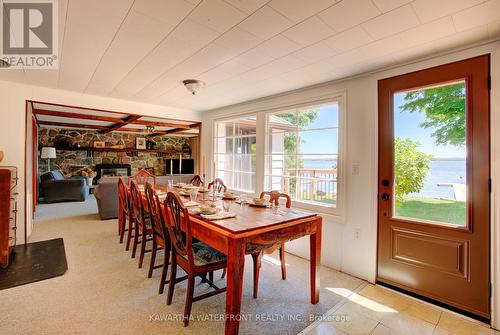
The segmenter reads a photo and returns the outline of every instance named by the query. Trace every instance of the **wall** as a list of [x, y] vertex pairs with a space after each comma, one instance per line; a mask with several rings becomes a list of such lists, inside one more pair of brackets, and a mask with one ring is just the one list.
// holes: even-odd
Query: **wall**
[[[5, 166], [10, 165], [17, 166], [19, 173], [18, 187], [20, 199], [18, 217], [20, 222], [17, 234], [19, 243], [24, 243], [24, 227], [25, 213], [32, 213], [31, 192], [31, 186], [25, 184], [25, 147], [31, 140], [31, 134], [25, 134], [26, 120], [26, 100], [30, 100], [102, 109], [121, 112], [193, 121], [198, 121], [202, 118], [199, 113], [191, 111], [123, 100], [85, 94], [61, 90], [21, 84], [0, 80], [0, 135], [0, 148], [4, 151], [5, 157], [1, 164]], [[24, 203], [26, 186], [28, 193], [28, 203]], [[28, 226], [31, 226], [32, 216], [27, 215]]]
[[[491, 223], [492, 254], [491, 267], [493, 288], [492, 313], [492, 324], [498, 329], [500, 317], [500, 271], [497, 264], [500, 260], [500, 226], [498, 186], [500, 182], [500, 107], [498, 100], [500, 96], [500, 43], [491, 43], [435, 56], [434, 57], [349, 79], [333, 82], [206, 112], [203, 116], [204, 152], [210, 153], [208, 166], [213, 166], [211, 159], [213, 154], [212, 141], [214, 121], [235, 116], [242, 117], [246, 114], [254, 114], [309, 101], [319, 100], [344, 94], [346, 98], [345, 107], [345, 140], [343, 160], [344, 167], [342, 177], [344, 182], [343, 195], [343, 211], [339, 216], [324, 215], [322, 250], [322, 264], [375, 283], [376, 275], [377, 247], [377, 172], [378, 168], [377, 129], [377, 80], [480, 55], [490, 53], [492, 57], [491, 67], [492, 83], [491, 101], [492, 181], [493, 185]], [[287, 251], [309, 258], [309, 242], [307, 237], [287, 243]], [[355, 165], [359, 167], [359, 172], [353, 173]], [[263, 146], [258, 144], [258, 150], [262, 150]]]
[[[81, 175], [82, 168], [89, 167], [94, 169], [96, 164], [130, 164], [132, 168], [132, 173], [136, 173], [140, 168], [153, 168], [156, 175], [166, 175], [166, 170], [165, 159], [179, 159], [179, 153], [162, 153], [146, 152], [132, 153], [108, 151], [109, 152], [95, 152], [89, 156], [86, 150], [58, 150], [56, 159], [51, 160], [51, 168], [60, 170], [66, 175]], [[126, 148], [136, 148], [136, 138], [145, 136], [124, 132], [112, 132], [105, 134], [101, 134], [96, 131], [86, 130], [51, 128], [40, 128], [39, 133], [39, 147], [59, 147], [56, 143], [66, 142], [69, 148], [74, 148], [77, 143], [84, 148], [93, 147], [94, 141], [103, 141], [107, 147], [117, 145], [122, 145]], [[188, 137], [162, 135], [147, 138], [155, 143], [155, 148], [164, 150], [169, 149], [182, 149], [184, 144], [191, 144]], [[47, 171], [47, 160], [39, 158], [39, 169], [40, 173]], [[190, 154], [183, 154], [183, 158], [191, 158]]]

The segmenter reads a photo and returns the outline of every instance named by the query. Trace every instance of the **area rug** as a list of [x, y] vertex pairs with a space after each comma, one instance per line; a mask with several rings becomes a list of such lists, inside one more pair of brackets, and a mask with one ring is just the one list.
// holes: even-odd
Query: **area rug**
[[48, 279], [63, 275], [67, 270], [67, 264], [63, 238], [58, 238], [45, 241], [31, 243], [15, 246], [12, 253], [9, 266], [4, 269], [0, 269], [0, 290]]

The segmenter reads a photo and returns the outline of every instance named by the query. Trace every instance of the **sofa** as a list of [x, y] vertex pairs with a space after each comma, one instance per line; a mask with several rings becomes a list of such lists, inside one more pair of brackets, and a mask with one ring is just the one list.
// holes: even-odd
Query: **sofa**
[[[118, 192], [118, 181], [119, 177], [101, 177], [98, 182], [94, 191], [94, 195], [97, 201], [98, 213], [101, 220], [113, 219], [118, 217], [118, 209], [119, 205]], [[174, 182], [189, 182], [195, 175], [184, 175], [182, 177], [174, 176]], [[168, 182], [169, 176], [156, 176], [156, 185], [166, 185]]]
[[50, 203], [68, 201], [85, 201], [89, 194], [89, 185], [87, 177], [75, 177], [65, 178], [61, 171], [55, 170], [42, 174], [40, 177], [40, 190], [45, 202]]

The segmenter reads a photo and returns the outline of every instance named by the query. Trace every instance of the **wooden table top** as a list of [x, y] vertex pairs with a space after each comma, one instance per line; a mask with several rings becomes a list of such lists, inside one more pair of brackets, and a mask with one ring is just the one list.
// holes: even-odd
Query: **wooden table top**
[[[205, 221], [232, 233], [239, 233], [246, 232], [257, 229], [269, 227], [275, 225], [287, 223], [292, 221], [316, 216], [317, 214], [300, 211], [292, 208], [288, 209], [283, 206], [276, 208], [260, 207], [252, 206], [247, 204], [242, 206], [234, 200], [222, 200], [232, 202], [229, 212], [236, 214], [236, 217], [232, 218], [217, 220], [210, 220], [202, 218], [200, 215], [192, 214], [193, 218]], [[202, 198], [203, 194], [199, 192], [197, 202], [201, 204], [212, 202], [206, 192], [204, 197], [207, 201]], [[167, 192], [167, 186], [159, 185], [155, 189]], [[180, 195], [181, 199], [189, 202], [189, 197]], [[174, 187], [174, 192], [177, 193], [181, 190]], [[164, 197], [159, 199], [163, 201]]]

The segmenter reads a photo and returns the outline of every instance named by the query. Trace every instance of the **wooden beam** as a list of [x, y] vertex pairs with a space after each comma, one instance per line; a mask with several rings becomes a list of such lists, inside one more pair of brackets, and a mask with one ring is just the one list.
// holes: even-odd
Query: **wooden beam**
[[78, 128], [100, 130], [108, 129], [108, 127], [104, 126], [95, 125], [79, 124], [60, 122], [46, 121], [38, 121], [38, 124], [41, 125], [55, 126], [62, 127]]
[[134, 124], [149, 126], [157, 126], [173, 128], [179, 128], [188, 129], [192, 126], [188, 124], [186, 124], [186, 125], [174, 123], [165, 122], [161, 122], [142, 120], [136, 120], [129, 123]]
[[61, 117], [81, 119], [101, 121], [117, 123], [121, 123], [125, 122], [124, 119], [114, 117], [95, 115], [67, 112], [63, 112], [48, 110], [44, 110], [36, 109], [32, 112], [37, 115], [43, 115]]
[[[186, 129], [182, 128], [180, 129], [171, 129], [166, 131], [166, 134], [172, 134], [181, 133], [192, 129], [193, 128]], [[192, 134], [194, 134], [193, 132]]]
[[132, 122], [137, 120], [143, 116], [135, 115], [130, 115], [121, 121], [123, 122], [116, 123], [111, 126], [106, 128], [106, 129], [100, 131], [100, 133], [104, 134], [113, 131], [117, 130]]

